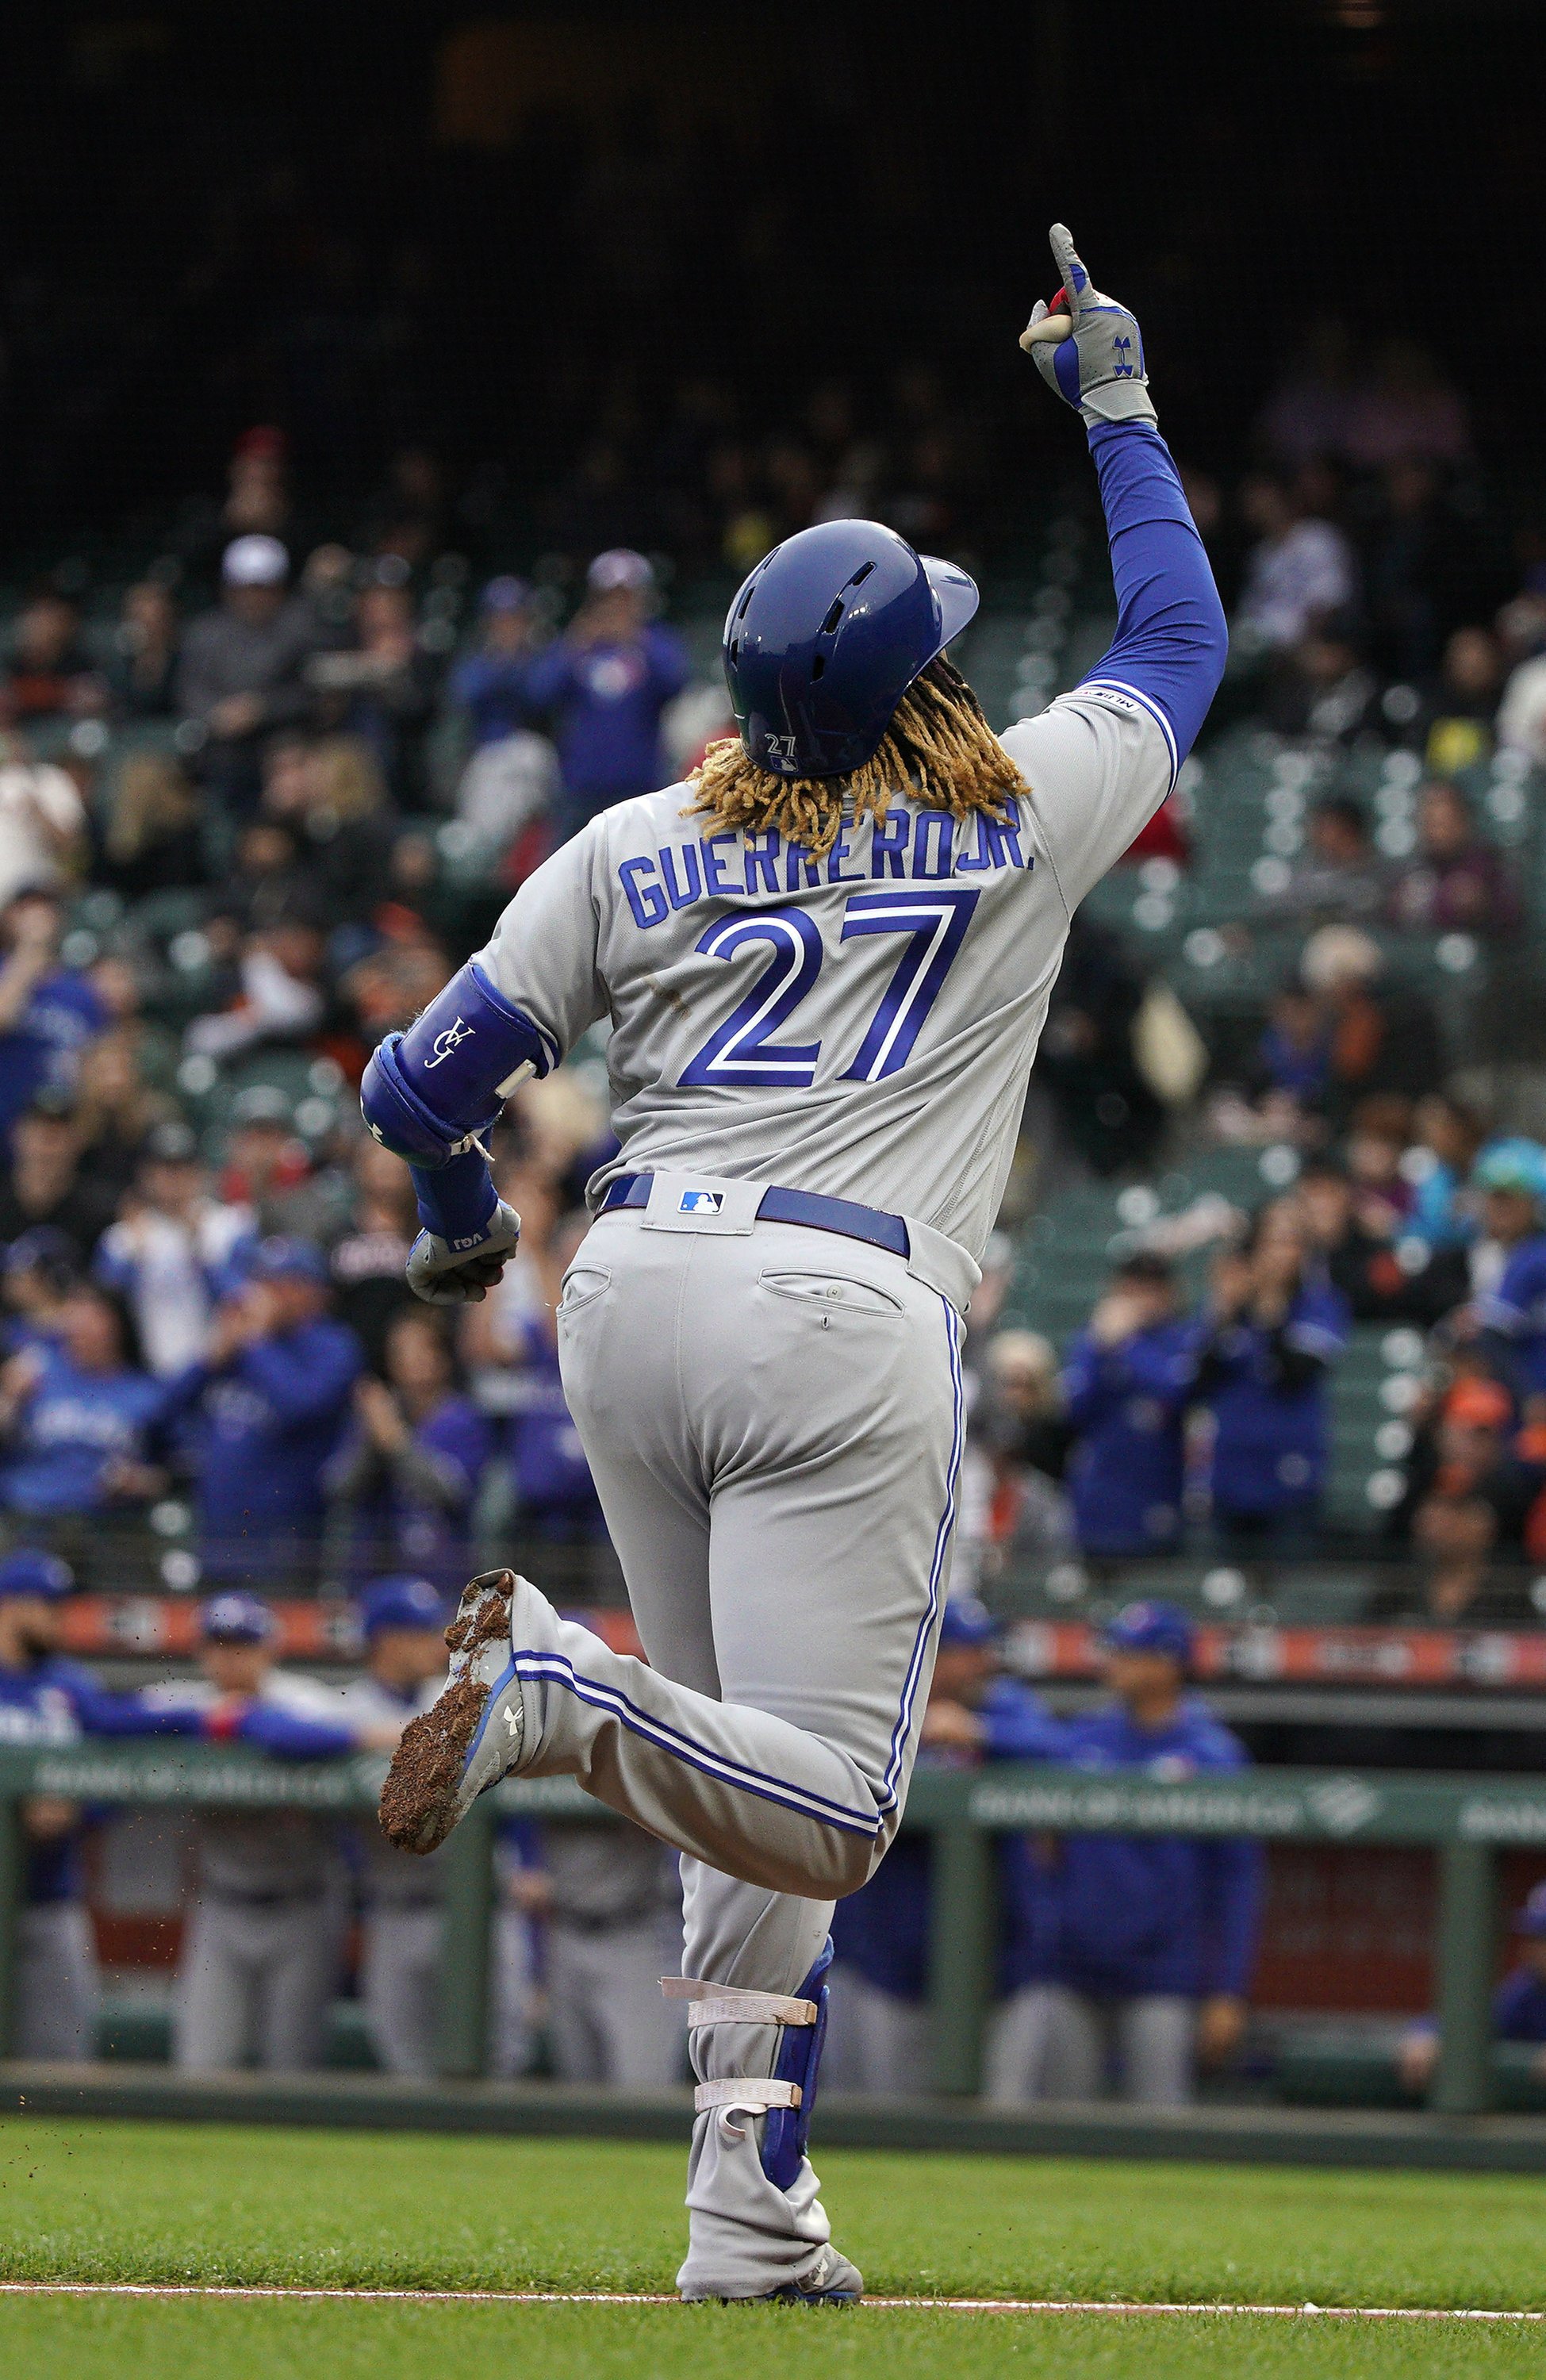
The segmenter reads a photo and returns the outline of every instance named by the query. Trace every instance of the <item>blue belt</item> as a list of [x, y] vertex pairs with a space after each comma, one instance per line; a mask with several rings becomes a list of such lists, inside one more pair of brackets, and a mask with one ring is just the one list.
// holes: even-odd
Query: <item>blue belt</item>
[[[909, 1231], [902, 1218], [853, 1201], [774, 1185], [764, 1192], [756, 1211], [756, 1220], [792, 1224], [844, 1235], [878, 1246], [907, 1260], [911, 1252]], [[625, 1208], [639, 1209], [647, 1207], [656, 1177], [648, 1172], [619, 1176], [609, 1184], [598, 1211], [604, 1213]]]

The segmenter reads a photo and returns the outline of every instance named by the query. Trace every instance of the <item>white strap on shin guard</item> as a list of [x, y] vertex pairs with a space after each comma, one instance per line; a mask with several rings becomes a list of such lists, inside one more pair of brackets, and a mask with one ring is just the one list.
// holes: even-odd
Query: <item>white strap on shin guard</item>
[[803, 2095], [800, 2086], [791, 2082], [767, 2078], [725, 2078], [699, 2083], [694, 2090], [694, 2109], [698, 2114], [715, 2107], [734, 2107], [756, 2114], [776, 2107], [799, 2107]]
[[686, 1999], [690, 2004], [687, 2019], [689, 2028], [725, 2023], [814, 2026], [817, 2014], [816, 2003], [808, 1999], [722, 1985], [693, 1978], [676, 1976], [660, 1978], [662, 1994], [669, 1998]]

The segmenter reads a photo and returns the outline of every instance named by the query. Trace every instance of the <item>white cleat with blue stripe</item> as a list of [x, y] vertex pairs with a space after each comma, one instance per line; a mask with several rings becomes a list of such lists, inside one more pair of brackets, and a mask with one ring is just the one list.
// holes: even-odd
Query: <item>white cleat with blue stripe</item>
[[445, 1633], [452, 1657], [447, 1684], [430, 1709], [410, 1722], [394, 1755], [380, 1798], [380, 1817], [382, 1829], [397, 1848], [424, 1855], [439, 1848], [480, 1793], [519, 1767], [525, 1724], [521, 1686], [513, 1660], [511, 1612], [517, 1581], [513, 1572], [501, 1569], [478, 1576], [465, 1588], [455, 1618]]

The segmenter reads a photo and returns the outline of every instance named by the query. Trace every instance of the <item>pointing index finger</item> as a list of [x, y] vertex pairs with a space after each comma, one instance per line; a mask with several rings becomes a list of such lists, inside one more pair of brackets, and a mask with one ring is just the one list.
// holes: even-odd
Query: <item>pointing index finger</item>
[[1075, 249], [1070, 233], [1066, 225], [1055, 223], [1050, 228], [1049, 242], [1055, 263], [1059, 273], [1069, 308], [1076, 322], [1090, 286], [1090, 278]]

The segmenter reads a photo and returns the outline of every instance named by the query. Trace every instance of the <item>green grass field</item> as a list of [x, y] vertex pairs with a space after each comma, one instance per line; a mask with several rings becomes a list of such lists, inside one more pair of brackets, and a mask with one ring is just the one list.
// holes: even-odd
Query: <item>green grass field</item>
[[[374, 2288], [670, 2290], [682, 2237], [681, 2158], [674, 2151], [635, 2145], [27, 2119], [0, 2120], [0, 2278]], [[0, 2371], [74, 2380], [235, 2380], [431, 2379], [466, 2360], [598, 2380], [691, 2374], [694, 2380], [782, 2380], [797, 2353], [801, 2377], [1026, 2373], [1166, 2380], [1168, 2375], [1515, 2375], [1546, 2371], [1546, 2329], [1467, 2323], [1358, 2325], [1224, 2315], [1022, 2315], [876, 2309], [816, 2313], [774, 2309], [18, 2298], [0, 2298]], [[1519, 2179], [847, 2153], [819, 2159], [836, 2235], [877, 2294], [1461, 2307], [1546, 2307], [1545, 2183]]]

